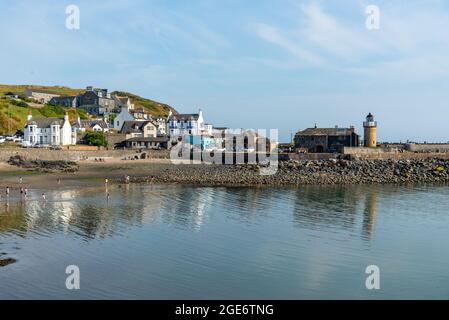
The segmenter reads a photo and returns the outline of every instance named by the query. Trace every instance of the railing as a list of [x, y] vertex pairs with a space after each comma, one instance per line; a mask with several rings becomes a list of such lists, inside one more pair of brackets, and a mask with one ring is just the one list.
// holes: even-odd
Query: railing
[[364, 122], [363, 125], [365, 127], [377, 127], [377, 121], [370, 121], [368, 122]]

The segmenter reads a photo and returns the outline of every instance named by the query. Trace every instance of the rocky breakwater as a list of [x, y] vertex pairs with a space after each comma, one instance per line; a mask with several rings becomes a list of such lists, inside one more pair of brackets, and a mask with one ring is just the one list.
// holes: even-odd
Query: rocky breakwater
[[263, 185], [281, 186], [285, 185], [328, 184], [393, 184], [416, 183], [436, 183], [449, 182], [449, 160], [432, 159], [420, 160], [351, 160], [333, 160], [320, 161], [281, 161], [275, 175], [259, 175], [260, 165], [251, 164], [241, 165], [171, 165], [163, 167], [155, 171], [147, 172], [151, 175], [144, 177], [131, 177], [131, 182], [147, 182], [204, 185], [232, 185], [236, 186]]
[[44, 172], [64, 172], [71, 173], [75, 172], [79, 170], [77, 163], [72, 161], [56, 160], [53, 161], [49, 160], [29, 160], [19, 155], [10, 157], [8, 164], [35, 171]]

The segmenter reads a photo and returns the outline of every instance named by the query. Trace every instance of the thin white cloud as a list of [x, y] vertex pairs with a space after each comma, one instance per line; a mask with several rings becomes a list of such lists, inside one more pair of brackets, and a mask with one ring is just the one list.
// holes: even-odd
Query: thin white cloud
[[307, 63], [318, 65], [323, 63], [323, 60], [317, 55], [304, 49], [298, 44], [292, 41], [281, 33], [279, 30], [271, 26], [264, 24], [256, 24], [254, 27], [256, 34], [264, 40], [276, 45], [277, 45], [286, 50], [295, 56], [299, 59]]
[[[330, 68], [341, 71], [346, 71], [355, 75], [374, 76], [378, 77], [387, 76], [411, 76], [405, 81], [434, 76], [449, 76], [448, 64], [444, 58], [449, 52], [449, 39], [446, 34], [449, 29], [449, 13], [437, 7], [430, 8], [414, 5], [385, 3], [380, 6], [381, 14], [381, 29], [377, 31], [370, 31], [365, 28], [365, 18], [363, 10], [360, 11], [360, 19], [343, 19], [341, 15], [337, 16], [330, 14], [315, 2], [299, 6], [296, 27], [284, 28], [263, 23], [259, 23], [253, 28], [254, 32], [260, 39], [284, 49], [286, 53], [299, 60], [290, 64], [292, 68], [302, 66], [307, 63], [314, 67], [323, 68]], [[271, 57], [257, 57], [262, 61], [273, 61]], [[285, 66], [286, 59], [279, 59], [278, 66]], [[277, 63], [270, 62], [273, 67]]]

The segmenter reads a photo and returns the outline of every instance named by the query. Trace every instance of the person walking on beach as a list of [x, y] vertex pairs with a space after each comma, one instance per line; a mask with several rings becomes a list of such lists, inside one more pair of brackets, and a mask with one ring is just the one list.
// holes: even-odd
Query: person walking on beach
[[19, 184], [22, 184], [23, 180], [23, 178], [21, 177], [19, 177]]
[[21, 196], [23, 196], [24, 192], [24, 188], [22, 187], [21, 186], [20, 191]]
[[42, 193], [42, 200], [45, 201], [46, 201], [46, 197], [45, 193]]
[[24, 190], [24, 197], [26, 198], [28, 194], [28, 190], [26, 187]]
[[108, 179], [106, 177], [105, 181], [105, 185], [108, 185]]
[[126, 184], [129, 184], [130, 182], [130, 176], [126, 176], [125, 181], [126, 179]]
[[10, 191], [9, 186], [7, 186], [6, 189], [6, 197], [9, 197]]
[[108, 191], [107, 196], [107, 202], [109, 202], [110, 198], [110, 194]]

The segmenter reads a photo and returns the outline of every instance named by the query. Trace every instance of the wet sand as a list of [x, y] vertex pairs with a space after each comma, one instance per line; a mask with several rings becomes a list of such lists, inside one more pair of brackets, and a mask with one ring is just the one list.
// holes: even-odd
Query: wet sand
[[[4, 162], [0, 162], [0, 187], [4, 187], [8, 186], [12, 188], [25, 187], [31, 188], [35, 187], [44, 188], [53, 188], [59, 186], [96, 185], [103, 184], [106, 178], [111, 181], [117, 181], [124, 180], [126, 175], [137, 177], [144, 177], [148, 175], [160, 173], [163, 168], [170, 166], [169, 161], [156, 159], [151, 159], [147, 160], [141, 160], [135, 161], [129, 160], [109, 160], [105, 162], [84, 161], [78, 162], [79, 166], [79, 171], [74, 173], [45, 173], [12, 166]], [[18, 181], [22, 176], [22, 184]], [[60, 184], [57, 183], [60, 178]]]

